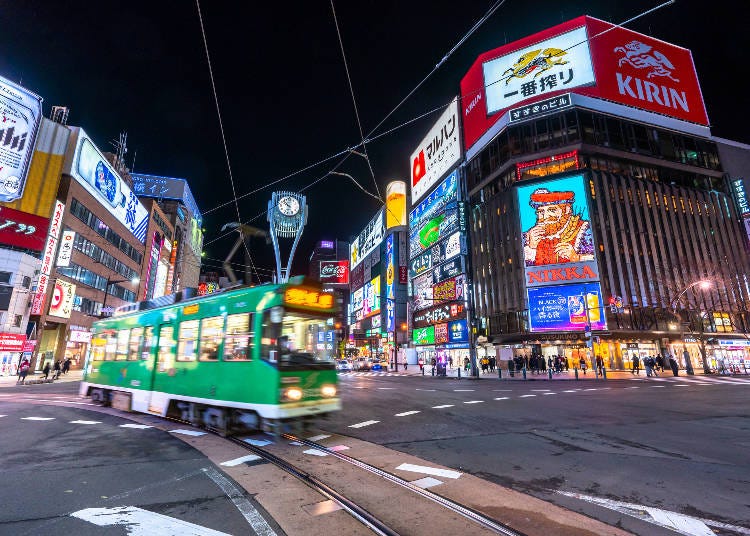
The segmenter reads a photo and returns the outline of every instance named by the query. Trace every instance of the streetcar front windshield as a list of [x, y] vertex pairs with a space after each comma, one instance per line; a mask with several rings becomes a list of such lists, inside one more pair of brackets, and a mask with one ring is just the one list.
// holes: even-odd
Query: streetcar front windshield
[[291, 311], [279, 311], [279, 307], [274, 310], [265, 312], [263, 321], [262, 356], [270, 361], [275, 361], [282, 367], [320, 363], [332, 364], [336, 353], [337, 338], [335, 333], [333, 319], [322, 318]]

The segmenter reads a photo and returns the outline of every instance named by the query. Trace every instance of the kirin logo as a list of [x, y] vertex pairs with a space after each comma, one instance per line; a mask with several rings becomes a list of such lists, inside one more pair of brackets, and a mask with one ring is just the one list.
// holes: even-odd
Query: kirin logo
[[676, 69], [666, 56], [652, 47], [639, 41], [634, 40], [624, 45], [614, 48], [614, 52], [624, 53], [624, 57], [619, 58], [618, 65], [621, 66], [625, 63], [637, 69], [648, 69], [649, 71], [645, 78], [666, 77], [678, 83], [679, 79], [672, 77], [672, 71]]

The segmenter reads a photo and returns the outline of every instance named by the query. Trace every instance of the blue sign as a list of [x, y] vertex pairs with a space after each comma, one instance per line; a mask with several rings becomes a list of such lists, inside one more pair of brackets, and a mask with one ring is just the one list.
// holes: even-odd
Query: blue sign
[[531, 332], [558, 331], [584, 331], [588, 323], [593, 330], [601, 330], [606, 329], [606, 321], [601, 296], [600, 283], [582, 283], [578, 284], [528, 288], [528, 296], [531, 328]]
[[467, 323], [466, 319], [453, 321], [448, 323], [448, 335], [450, 343], [468, 343], [469, 341]]
[[173, 199], [182, 201], [191, 213], [192, 217], [196, 219], [199, 226], [202, 225], [202, 216], [191, 191], [185, 179], [141, 174], [131, 174], [133, 182], [133, 189], [137, 196], [161, 199]]

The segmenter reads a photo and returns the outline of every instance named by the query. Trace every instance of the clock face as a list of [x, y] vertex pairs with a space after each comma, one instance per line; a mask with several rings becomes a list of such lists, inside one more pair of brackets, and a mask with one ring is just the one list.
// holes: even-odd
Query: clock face
[[287, 216], [293, 216], [297, 214], [300, 210], [300, 206], [299, 201], [295, 197], [289, 196], [284, 196], [279, 199], [278, 206], [279, 211], [283, 214]]

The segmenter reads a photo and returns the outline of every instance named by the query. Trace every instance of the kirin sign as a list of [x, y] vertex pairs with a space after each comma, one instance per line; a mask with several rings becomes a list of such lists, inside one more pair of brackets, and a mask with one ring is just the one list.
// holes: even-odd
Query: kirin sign
[[320, 282], [328, 284], [341, 284], [348, 285], [349, 281], [349, 262], [344, 260], [345, 261], [320, 261]]

